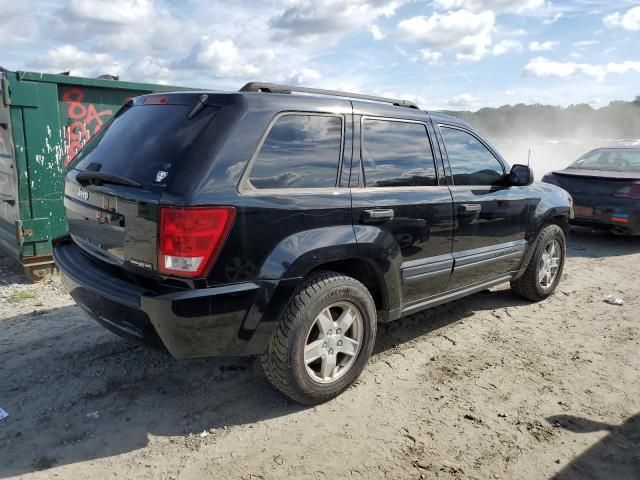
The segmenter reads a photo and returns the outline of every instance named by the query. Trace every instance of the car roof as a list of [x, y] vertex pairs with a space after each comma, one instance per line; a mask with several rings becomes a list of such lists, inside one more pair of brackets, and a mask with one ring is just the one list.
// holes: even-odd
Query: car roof
[[293, 108], [298, 108], [301, 103], [307, 103], [311, 101], [317, 105], [325, 105], [329, 107], [339, 101], [352, 102], [354, 114], [364, 115], [381, 116], [403, 119], [424, 120], [427, 114], [435, 123], [443, 123], [463, 127], [469, 129], [473, 129], [467, 122], [454, 116], [438, 112], [412, 108], [374, 101], [369, 101], [349, 98], [348, 96], [325, 96], [309, 94], [303, 94], [305, 95], [262, 92], [258, 93], [254, 92], [241, 92], [248, 99], [259, 97], [264, 100], [267, 99], [280, 107]]
[[193, 90], [193, 91], [162, 93], [149, 95], [166, 95], [170, 94], [185, 95], [201, 95], [205, 94], [211, 96], [211, 101], [216, 102], [215, 98], [226, 97], [242, 98], [251, 104], [258, 104], [260, 109], [265, 108], [299, 110], [303, 111], [313, 107], [312, 111], [315, 110], [338, 111], [352, 104], [353, 113], [357, 115], [367, 115], [418, 121], [425, 121], [429, 116], [435, 124], [440, 123], [462, 127], [470, 130], [474, 130], [472, 126], [463, 120], [452, 115], [436, 111], [431, 111], [388, 103], [350, 98], [346, 92], [344, 97], [337, 95], [333, 96], [309, 94], [290, 93], [253, 92], [245, 91], [235, 92], [208, 90]]
[[452, 115], [447, 114], [440, 112], [435, 111], [433, 112], [429, 112], [430, 117], [435, 124], [440, 123], [458, 126], [473, 130], [473, 127], [465, 121]]
[[640, 152], [640, 146], [638, 145], [614, 145], [610, 146], [598, 147], [590, 151], [593, 152], [603, 150], [639, 150]]

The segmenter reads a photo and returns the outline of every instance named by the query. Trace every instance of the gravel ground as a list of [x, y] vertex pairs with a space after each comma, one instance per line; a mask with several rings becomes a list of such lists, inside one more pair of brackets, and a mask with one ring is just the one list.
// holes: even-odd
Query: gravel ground
[[[44, 478], [275, 479], [285, 478], [592, 479], [640, 479], [640, 240], [579, 231], [572, 234], [565, 274], [556, 295], [535, 305], [516, 297], [504, 286], [380, 327], [376, 351], [360, 380], [338, 399], [314, 408], [300, 407], [270, 388], [253, 359], [208, 359], [177, 362], [158, 353], [133, 345], [101, 328], [75, 305], [56, 280], [31, 286], [6, 258], [0, 258], [0, 404], [11, 415], [0, 423], [0, 477]], [[625, 298], [624, 307], [604, 303], [607, 294]]]

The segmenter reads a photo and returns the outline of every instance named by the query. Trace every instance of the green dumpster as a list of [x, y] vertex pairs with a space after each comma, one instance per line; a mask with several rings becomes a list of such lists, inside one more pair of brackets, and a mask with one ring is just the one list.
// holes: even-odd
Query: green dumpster
[[65, 234], [67, 228], [63, 203], [63, 182], [64, 168], [91, 136], [101, 128], [128, 98], [143, 94], [184, 89], [180, 87], [123, 82], [115, 80], [94, 79], [28, 72], [10, 72], [0, 68], [0, 250], [22, 263], [28, 276], [34, 280], [42, 279], [52, 271], [53, 264], [51, 240]]

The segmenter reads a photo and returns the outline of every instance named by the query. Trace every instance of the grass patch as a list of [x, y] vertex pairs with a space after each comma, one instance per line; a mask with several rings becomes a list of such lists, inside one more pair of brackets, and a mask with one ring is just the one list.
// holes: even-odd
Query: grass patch
[[17, 303], [36, 298], [36, 292], [32, 290], [24, 290], [17, 292], [13, 293], [8, 297], [8, 301], [12, 303]]

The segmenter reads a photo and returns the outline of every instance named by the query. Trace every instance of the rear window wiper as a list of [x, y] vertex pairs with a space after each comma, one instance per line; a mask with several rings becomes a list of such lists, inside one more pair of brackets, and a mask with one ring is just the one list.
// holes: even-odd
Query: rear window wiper
[[104, 183], [129, 186], [138, 188], [142, 188], [141, 184], [130, 179], [113, 174], [104, 172], [88, 171], [79, 173], [76, 177], [76, 179], [81, 185], [85, 186], [89, 184], [97, 185], [106, 184]]

